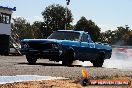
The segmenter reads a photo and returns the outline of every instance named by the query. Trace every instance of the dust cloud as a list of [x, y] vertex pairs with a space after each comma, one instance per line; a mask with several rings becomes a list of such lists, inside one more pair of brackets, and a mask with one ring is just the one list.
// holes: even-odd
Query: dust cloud
[[109, 68], [113, 68], [126, 69], [132, 69], [132, 49], [124, 48], [113, 48], [112, 51], [113, 49], [112, 56], [110, 59], [105, 60], [104, 65], [103, 63], [103, 67]]

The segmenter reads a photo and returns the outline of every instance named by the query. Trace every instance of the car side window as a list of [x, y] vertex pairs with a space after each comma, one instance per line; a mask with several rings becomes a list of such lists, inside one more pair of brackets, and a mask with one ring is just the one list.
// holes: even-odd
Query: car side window
[[81, 41], [84, 42], [88, 42], [88, 35], [86, 34], [82, 34]]

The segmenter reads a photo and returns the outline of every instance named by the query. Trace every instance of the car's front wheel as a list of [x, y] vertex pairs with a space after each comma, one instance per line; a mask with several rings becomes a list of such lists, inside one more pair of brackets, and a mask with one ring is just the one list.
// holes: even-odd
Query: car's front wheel
[[65, 66], [72, 66], [72, 65], [74, 58], [74, 52], [66, 52], [63, 57], [62, 64]]
[[100, 54], [98, 56], [97, 54], [97, 59], [93, 61], [90, 62], [92, 62], [94, 67], [102, 67], [102, 66], [104, 62], [104, 55]]
[[37, 59], [38, 58], [30, 55], [26, 55], [26, 60], [27, 58], [28, 63], [32, 65], [36, 63]]

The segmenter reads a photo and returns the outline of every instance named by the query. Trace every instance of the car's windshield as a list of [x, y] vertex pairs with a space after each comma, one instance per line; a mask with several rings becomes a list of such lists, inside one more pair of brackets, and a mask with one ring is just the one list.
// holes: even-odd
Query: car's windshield
[[80, 33], [75, 32], [71, 32], [67, 31], [69, 32], [65, 31], [55, 31], [57, 32], [53, 32], [48, 38], [49, 39], [54, 39], [63, 40], [67, 40], [78, 41], [80, 36]]

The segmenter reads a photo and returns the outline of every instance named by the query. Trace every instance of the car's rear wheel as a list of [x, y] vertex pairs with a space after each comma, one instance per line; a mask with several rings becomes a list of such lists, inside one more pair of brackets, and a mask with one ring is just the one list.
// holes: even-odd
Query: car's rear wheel
[[36, 63], [37, 59], [38, 58], [30, 55], [26, 55], [26, 60], [27, 58], [28, 63], [32, 65]]
[[93, 61], [90, 62], [92, 62], [94, 67], [102, 67], [102, 66], [104, 62], [104, 55], [102, 54], [98, 54], [97, 57], [97, 59]]

